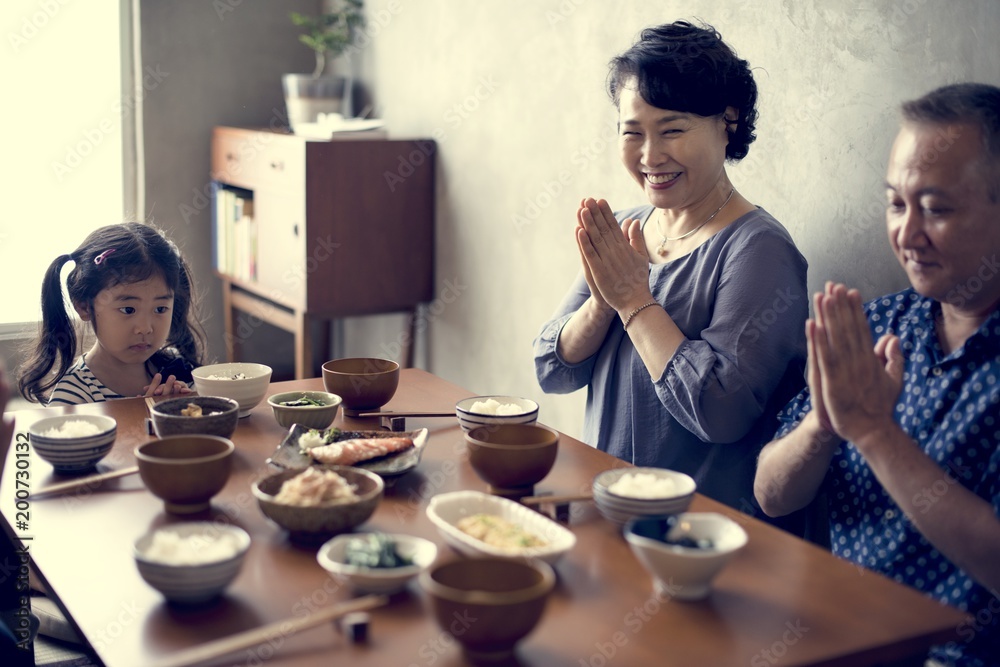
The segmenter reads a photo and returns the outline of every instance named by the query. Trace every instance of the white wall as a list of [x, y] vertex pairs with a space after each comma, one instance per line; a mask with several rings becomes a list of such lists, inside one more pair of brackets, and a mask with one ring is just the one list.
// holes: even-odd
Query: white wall
[[[533, 377], [531, 342], [573, 279], [579, 262], [572, 236], [576, 204], [583, 196], [606, 197], [616, 209], [642, 202], [642, 195], [619, 164], [614, 133], [615, 111], [604, 91], [608, 59], [630, 45], [642, 27], [694, 16], [713, 24], [754, 68], [760, 91], [759, 137], [745, 162], [729, 171], [741, 192], [785, 223], [810, 263], [810, 288], [815, 289], [826, 279], [845, 280], [869, 296], [905, 287], [905, 279], [887, 248], [882, 218], [884, 166], [897, 123], [897, 104], [943, 84], [967, 79], [1000, 84], [1000, 53], [993, 39], [1000, 29], [1000, 4], [990, 0], [960, 2], [905, 0], [890, 2], [788, 0], [651, 2], [600, 2], [593, 0], [423, 0], [419, 2], [368, 1], [372, 45], [365, 51], [364, 70], [387, 124], [395, 134], [437, 137], [440, 144], [437, 276], [440, 290], [447, 279], [464, 287], [459, 297], [431, 317], [428, 366], [433, 372], [479, 393], [510, 393], [538, 398], [544, 422], [576, 436], [581, 431], [583, 395], [544, 396]], [[377, 351], [398, 336], [398, 320], [373, 320], [347, 326], [349, 352]]]

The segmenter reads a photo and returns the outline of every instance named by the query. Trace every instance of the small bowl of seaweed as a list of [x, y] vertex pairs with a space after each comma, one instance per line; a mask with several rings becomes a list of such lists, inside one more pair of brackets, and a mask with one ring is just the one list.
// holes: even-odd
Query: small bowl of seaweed
[[317, 552], [317, 562], [335, 578], [344, 582], [358, 593], [392, 594], [403, 590], [411, 580], [433, 563], [437, 555], [437, 548], [434, 543], [422, 538], [403, 534], [365, 533], [352, 533], [335, 537], [323, 544]]
[[275, 394], [268, 398], [268, 403], [271, 407], [276, 420], [281, 427], [289, 428], [296, 423], [311, 429], [325, 429], [331, 425], [338, 415], [342, 402], [341, 397], [335, 394], [321, 391], [293, 391]]

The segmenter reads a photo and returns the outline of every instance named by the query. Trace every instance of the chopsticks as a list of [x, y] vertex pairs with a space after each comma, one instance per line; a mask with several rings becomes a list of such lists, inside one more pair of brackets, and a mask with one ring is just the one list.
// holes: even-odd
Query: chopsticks
[[29, 495], [33, 499], [41, 496], [67, 492], [86, 487], [98, 486], [108, 480], [114, 479], [134, 474], [139, 472], [138, 466], [134, 466], [70, 481], [54, 484], [38, 490]]
[[453, 410], [449, 412], [432, 411], [424, 412], [406, 412], [402, 411], [396, 412], [389, 411], [385, 412], [363, 412], [351, 416], [362, 418], [360, 417], [410, 417], [414, 418], [437, 417], [455, 417], [457, 413]]
[[555, 495], [531, 496], [526, 496], [519, 499], [519, 503], [529, 506], [548, 504], [564, 504], [572, 502], [585, 501], [589, 501], [593, 500], [593, 496], [590, 492], [586, 494], [568, 495], [557, 496]]
[[271, 639], [276, 636], [287, 637], [298, 632], [333, 620], [349, 613], [363, 611], [383, 605], [389, 600], [385, 595], [369, 595], [323, 609], [304, 617], [282, 620], [175, 653], [162, 661], [155, 663], [155, 667], [186, 667], [205, 663], [242, 649], [251, 647]]

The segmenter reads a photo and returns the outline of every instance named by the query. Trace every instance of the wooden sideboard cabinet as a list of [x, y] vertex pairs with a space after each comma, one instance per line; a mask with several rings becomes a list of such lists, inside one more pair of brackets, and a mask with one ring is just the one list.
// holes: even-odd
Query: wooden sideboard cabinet
[[213, 229], [214, 269], [221, 282], [224, 303], [227, 358], [237, 360], [249, 332], [237, 325], [235, 310], [294, 334], [296, 378], [315, 377], [319, 370], [313, 358], [312, 322], [318, 322], [324, 352], [329, 349], [331, 319], [376, 313], [409, 312], [411, 323], [402, 363], [412, 364], [413, 324], [417, 306], [433, 298], [435, 193], [434, 179], [436, 146], [432, 139], [396, 140], [379, 133], [323, 140], [309, 139], [279, 131], [216, 126], [212, 137], [211, 170], [214, 191]]

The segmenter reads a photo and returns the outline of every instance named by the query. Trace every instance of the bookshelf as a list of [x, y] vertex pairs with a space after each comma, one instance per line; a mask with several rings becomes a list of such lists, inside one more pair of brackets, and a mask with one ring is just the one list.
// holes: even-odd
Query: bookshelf
[[432, 139], [388, 139], [383, 132], [354, 133], [329, 140], [308, 139], [281, 131], [221, 126], [213, 129], [211, 150], [213, 194], [213, 269], [222, 286], [227, 359], [239, 361], [242, 345], [253, 332], [236, 324], [239, 311], [286, 331], [295, 338], [295, 378], [317, 377], [322, 359], [315, 359], [315, 347], [328, 351], [333, 319], [380, 313], [403, 312], [410, 314], [410, 330], [403, 335], [403, 363], [411, 366], [416, 307], [433, 299], [434, 259], [434, 167], [436, 148]]

